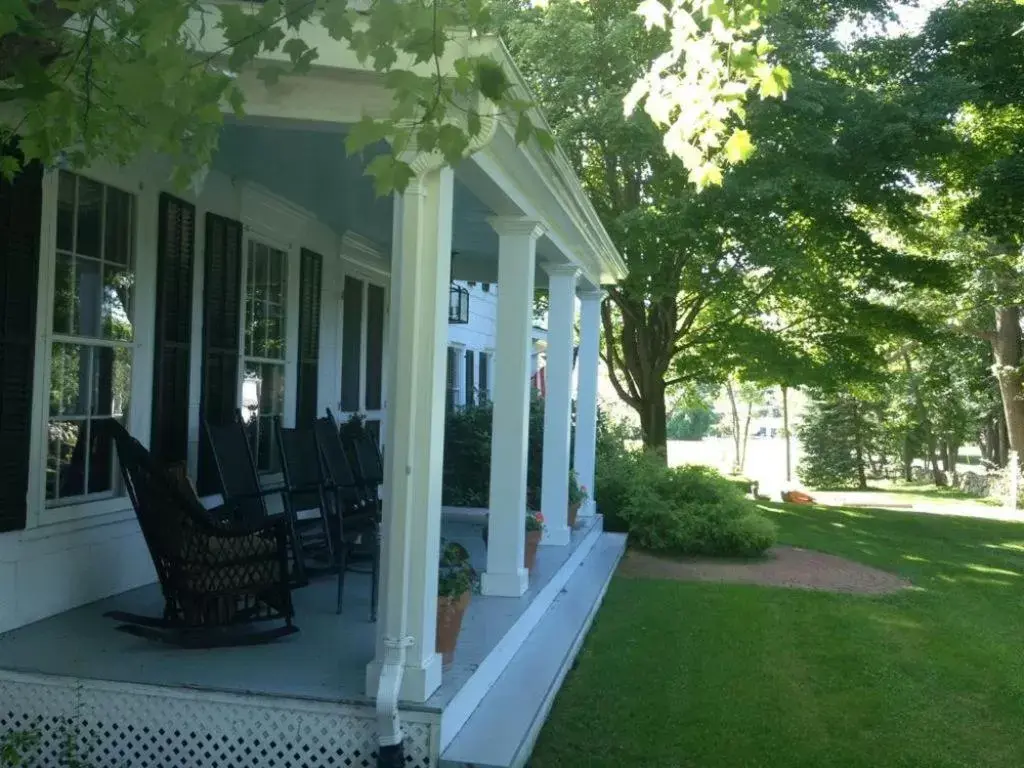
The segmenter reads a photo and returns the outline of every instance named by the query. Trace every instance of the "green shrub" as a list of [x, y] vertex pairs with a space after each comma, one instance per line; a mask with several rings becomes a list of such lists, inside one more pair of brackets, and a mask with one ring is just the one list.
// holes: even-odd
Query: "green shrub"
[[[491, 459], [491, 443], [493, 424], [493, 408], [490, 402], [450, 409], [446, 417], [444, 448], [442, 503], [451, 506], [487, 507], [489, 503], [489, 490]], [[530, 509], [540, 510], [543, 446], [544, 401], [535, 395], [530, 402], [527, 460], [527, 504]]]
[[710, 467], [690, 466], [668, 469], [659, 457], [627, 450], [618, 426], [601, 420], [599, 430], [595, 496], [599, 511], [605, 516], [605, 529], [629, 533], [631, 543], [646, 549], [680, 555], [750, 556], [761, 554], [775, 543], [776, 531], [774, 524], [758, 512], [755, 504], [745, 497], [749, 484], [724, 477]]

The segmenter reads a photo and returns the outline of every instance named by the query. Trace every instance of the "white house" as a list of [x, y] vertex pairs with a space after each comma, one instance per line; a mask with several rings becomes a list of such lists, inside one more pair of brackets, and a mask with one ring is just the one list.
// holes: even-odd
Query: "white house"
[[[452, 323], [449, 327], [449, 343], [446, 361], [446, 389], [449, 405], [462, 405], [490, 401], [493, 396], [494, 363], [497, 335], [497, 305], [498, 287], [495, 283], [470, 281], [453, 281], [453, 285], [466, 291], [467, 314], [464, 323]], [[544, 352], [546, 348], [546, 327], [534, 324], [531, 334], [531, 353], [530, 376], [536, 386], [536, 374], [544, 365]]]
[[[490, 114], [470, 156], [452, 168], [431, 154], [411, 157], [416, 176], [402, 194], [378, 200], [361, 170], [370, 157], [347, 158], [342, 135], [363, 114], [385, 111], [391, 95], [345, 48], [310, 28], [320, 54], [313, 71], [271, 87], [242, 71], [249, 116], [227, 122], [210, 172], [198, 193], [172, 189], [166, 157], [141, 157], [125, 168], [100, 163], [79, 172], [31, 167], [0, 189], [0, 731], [36, 730], [52, 760], [69, 733], [80, 742], [81, 757], [96, 766], [370, 766], [403, 755], [409, 766], [522, 764], [622, 552], [623, 540], [604, 533], [591, 504], [574, 532], [566, 524], [575, 314], [580, 307], [575, 463], [583, 484], [593, 488], [600, 289], [624, 276], [624, 265], [562, 153], [516, 143], [504, 116]], [[164, 461], [186, 460], [202, 491], [212, 491], [200, 425], [226, 419], [240, 406], [292, 426], [324, 412], [363, 413], [380, 428], [385, 467], [380, 615], [376, 627], [366, 620], [369, 584], [348, 578], [345, 614], [335, 615], [328, 583], [295, 592], [297, 634], [264, 646], [183, 652], [118, 633], [103, 613], [111, 608], [160, 609], [153, 566], [118, 476], [115, 453], [93, 425], [113, 415]], [[495, 332], [488, 348], [464, 341], [495, 405], [488, 549], [456, 514], [444, 516], [440, 502], [450, 278], [474, 280], [478, 308], [488, 280]], [[532, 299], [537, 284], [549, 287], [543, 501], [548, 527], [535, 572], [523, 569], [527, 418], [533, 341]], [[434, 644], [441, 529], [466, 541], [482, 571], [482, 594], [472, 600], [454, 666], [444, 671]], [[522, 90], [523, 86], [500, 40], [481, 38], [464, 43], [500, 63]], [[273, 463], [258, 445], [257, 461], [268, 470]], [[209, 51], [223, 43], [208, 29]]]

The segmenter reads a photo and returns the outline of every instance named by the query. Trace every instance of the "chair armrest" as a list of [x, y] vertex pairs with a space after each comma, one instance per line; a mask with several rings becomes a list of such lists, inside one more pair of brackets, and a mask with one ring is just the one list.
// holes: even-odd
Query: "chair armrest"
[[287, 520], [282, 516], [273, 516], [249, 520], [233, 520], [227, 521], [222, 518], [211, 517], [225, 506], [223, 506], [210, 510], [211, 518], [207, 523], [208, 533], [219, 538], [238, 538], [260, 533], [287, 534]]

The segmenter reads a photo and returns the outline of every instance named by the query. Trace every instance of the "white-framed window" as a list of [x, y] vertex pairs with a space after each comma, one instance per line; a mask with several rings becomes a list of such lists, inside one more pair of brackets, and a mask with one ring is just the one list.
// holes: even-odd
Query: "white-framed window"
[[61, 170], [57, 182], [53, 290], [47, 300], [52, 312], [50, 333], [46, 336], [49, 358], [44, 495], [47, 507], [62, 506], [121, 495], [122, 491], [114, 448], [97, 425], [108, 418], [124, 419], [129, 411], [134, 349], [134, 295], [135, 283], [134, 242], [135, 197], [121, 189]]
[[274, 432], [274, 422], [285, 414], [286, 346], [286, 324], [288, 252], [252, 238], [247, 241], [243, 272], [244, 300], [242, 304], [241, 345], [242, 358], [241, 375], [241, 403], [243, 417], [249, 425], [257, 468], [262, 472], [276, 472], [280, 468]]
[[451, 408], [464, 404], [462, 365], [464, 361], [464, 348], [460, 346], [449, 346], [447, 350], [446, 367], [446, 407]]

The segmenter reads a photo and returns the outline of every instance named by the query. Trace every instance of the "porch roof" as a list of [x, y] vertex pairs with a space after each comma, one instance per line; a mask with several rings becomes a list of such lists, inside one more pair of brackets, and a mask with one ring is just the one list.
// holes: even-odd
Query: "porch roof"
[[[546, 152], [535, 139], [517, 145], [511, 117], [499, 113], [481, 97], [480, 111], [485, 127], [471, 145], [472, 154], [456, 167], [460, 182], [497, 215], [526, 217], [544, 223], [547, 241], [553, 246], [546, 255], [549, 261], [576, 264], [593, 287], [620, 281], [628, 270], [561, 147]], [[238, 74], [238, 81], [246, 95], [246, 111], [251, 117], [311, 124], [353, 124], [365, 115], [384, 117], [391, 111], [392, 97], [381, 74], [374, 72], [369, 63], [361, 63], [346, 43], [333, 40], [319, 23], [303, 23], [299, 35], [320, 54], [311, 72], [301, 76], [284, 76], [278, 84], [269, 87], [251, 69]], [[505, 70], [518, 99], [533, 100], [531, 92], [503, 42], [497, 36], [475, 36], [467, 31], [454, 34], [441, 69], [451, 69], [456, 55], [478, 55], [491, 57]], [[220, 30], [197, 22], [195, 31], [203, 49], [212, 52], [224, 50], [225, 41]], [[529, 114], [536, 126], [551, 130], [540, 108], [532, 108]], [[262, 54], [264, 60], [287, 61], [287, 54], [277, 51]], [[406, 68], [416, 71], [424, 68], [408, 62]]]

